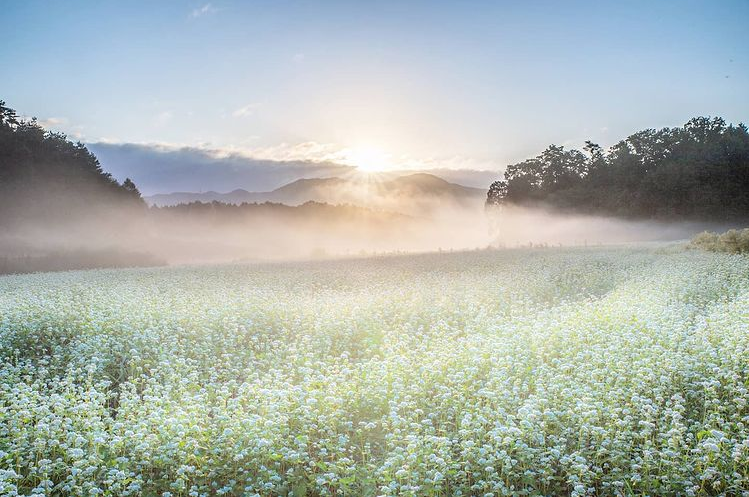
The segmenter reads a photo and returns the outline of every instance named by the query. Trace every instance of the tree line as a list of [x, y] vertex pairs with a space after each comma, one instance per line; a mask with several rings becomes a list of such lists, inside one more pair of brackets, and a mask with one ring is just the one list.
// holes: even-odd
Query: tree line
[[491, 184], [487, 198], [487, 207], [510, 205], [545, 207], [564, 212], [598, 214], [629, 218], [666, 219], [687, 219], [717, 221], [746, 220], [749, 216], [749, 134], [745, 124], [729, 125], [721, 118], [695, 117], [681, 127], [643, 130], [635, 133], [606, 150], [589, 140], [581, 150], [551, 145], [538, 156], [506, 167], [504, 179]]
[[120, 184], [110, 174], [103, 171], [96, 157], [80, 142], [72, 142], [63, 134], [45, 130], [35, 119], [24, 120], [13, 110], [0, 100], [0, 214], [0, 226], [11, 226], [33, 221], [43, 221], [48, 224], [72, 219], [84, 215], [88, 216], [114, 208], [144, 209], [145, 205], [135, 184], [129, 178]]

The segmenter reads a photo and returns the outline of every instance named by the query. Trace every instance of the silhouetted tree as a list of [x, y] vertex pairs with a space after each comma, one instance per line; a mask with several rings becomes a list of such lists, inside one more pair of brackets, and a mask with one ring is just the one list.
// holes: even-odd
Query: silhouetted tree
[[680, 128], [649, 129], [635, 133], [614, 145], [606, 152], [597, 144], [587, 141], [584, 148], [586, 153], [552, 145], [538, 156], [507, 167], [504, 180], [491, 185], [486, 204], [546, 205], [564, 210], [641, 218], [683, 218], [713, 220], [749, 219], [749, 134], [745, 125], [729, 125], [721, 118], [696, 117]]
[[15, 111], [7, 107], [4, 101], [0, 100], [0, 125], [7, 126], [16, 126], [19, 124], [17, 115]]
[[142, 198], [140, 192], [135, 184], [130, 178], [127, 178], [123, 181], [122, 186], [125, 190], [129, 192], [134, 196], [138, 198]]
[[29, 222], [56, 223], [62, 220], [68, 222], [82, 216], [90, 216], [105, 212], [103, 206], [118, 208], [137, 207], [142, 210], [145, 206], [134, 183], [128, 180], [126, 185], [120, 185], [110, 174], [103, 171], [96, 157], [81, 142], [73, 143], [63, 134], [44, 130], [35, 119], [27, 120], [20, 119], [15, 112], [0, 101], [0, 214], [0, 225], [23, 224]]
[[497, 206], [501, 204], [507, 193], [507, 182], [500, 180], [494, 182], [490, 185], [487, 197], [486, 206]]

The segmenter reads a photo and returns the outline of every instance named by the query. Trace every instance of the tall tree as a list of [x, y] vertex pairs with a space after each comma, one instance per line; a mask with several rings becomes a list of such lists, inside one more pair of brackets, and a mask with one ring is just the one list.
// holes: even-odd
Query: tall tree
[[29, 222], [54, 223], [64, 220], [69, 221], [81, 216], [95, 215], [102, 206], [139, 207], [145, 206], [134, 183], [128, 180], [126, 185], [121, 185], [108, 173], [104, 172], [97, 158], [80, 142], [74, 143], [63, 134], [44, 130], [35, 119], [27, 120], [20, 119], [14, 110], [6, 106], [5, 102], [0, 101], [0, 213], [0, 225], [21, 224]]
[[605, 151], [597, 144], [587, 140], [584, 149], [588, 154], [551, 145], [538, 156], [507, 167], [504, 181], [493, 184], [487, 199], [488, 204], [546, 205], [565, 210], [642, 218], [681, 218], [718, 220], [749, 219], [749, 136], [746, 125], [730, 126], [721, 118], [696, 117], [680, 128], [647, 129], [633, 134]]

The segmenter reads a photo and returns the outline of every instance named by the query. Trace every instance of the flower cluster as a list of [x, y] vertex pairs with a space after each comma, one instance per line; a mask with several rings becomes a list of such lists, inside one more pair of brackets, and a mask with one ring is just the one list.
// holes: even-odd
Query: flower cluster
[[89, 271], [0, 277], [0, 495], [124, 495], [197, 496], [230, 495], [668, 495], [741, 494], [749, 485], [749, 259], [744, 256], [712, 253], [600, 248], [492, 251], [305, 263]]

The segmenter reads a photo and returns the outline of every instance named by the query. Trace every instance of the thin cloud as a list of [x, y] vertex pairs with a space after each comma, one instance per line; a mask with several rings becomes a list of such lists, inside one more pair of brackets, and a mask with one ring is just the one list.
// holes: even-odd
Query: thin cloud
[[210, 3], [208, 3], [192, 10], [191, 15], [192, 18], [197, 18], [206, 15], [211, 14], [216, 12], [218, 10]]
[[69, 119], [62, 117], [49, 117], [45, 119], [37, 119], [38, 124], [45, 128], [64, 126], [69, 125]]
[[[230, 147], [219, 148], [207, 143], [194, 146], [171, 143], [128, 143], [101, 140], [87, 145], [97, 156], [105, 170], [112, 173], [117, 179], [132, 178], [145, 195], [182, 191], [195, 192], [212, 190], [226, 193], [240, 187], [252, 191], [268, 191], [301, 178], [315, 178], [347, 175], [357, 168], [335, 160], [341, 156], [340, 150], [332, 145], [307, 142], [294, 145], [284, 144], [275, 147], [246, 149]], [[451, 169], [435, 161], [428, 167], [408, 167], [416, 164], [403, 164], [395, 173], [429, 172], [450, 181], [467, 186], [486, 188], [493, 181], [500, 178], [500, 172], [470, 169]]]
[[260, 105], [259, 103], [251, 103], [235, 110], [232, 114], [235, 117], [247, 117], [253, 115]]
[[[65, 117], [48, 117], [41, 119], [36, 119], [37, 124], [41, 126], [45, 129], [63, 133], [76, 140], [83, 140], [85, 137], [83, 132], [84, 130], [84, 125], [76, 124], [71, 123], [69, 119]], [[21, 116], [26, 120], [32, 119], [31, 117]]]
[[186, 147], [165, 143], [152, 144], [112, 143], [99, 142], [86, 144], [99, 159], [104, 169], [120, 181], [129, 176], [134, 180], [143, 194], [147, 195], [180, 191], [203, 191], [210, 190], [226, 192], [239, 188], [255, 191], [268, 191], [300, 178], [341, 176], [353, 170], [351, 166], [322, 162], [302, 160], [288, 160], [282, 161], [251, 157], [230, 149], [212, 149], [200, 147]]
[[154, 125], [159, 127], [164, 126], [171, 120], [172, 116], [172, 112], [168, 111], [164, 111], [154, 116], [153, 121]]

